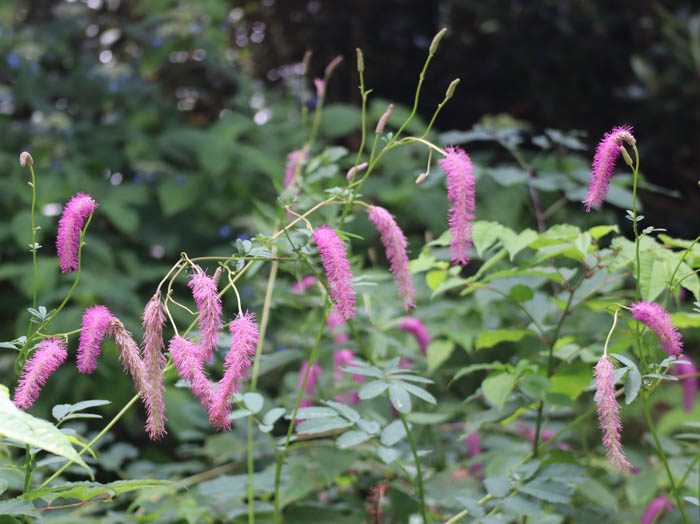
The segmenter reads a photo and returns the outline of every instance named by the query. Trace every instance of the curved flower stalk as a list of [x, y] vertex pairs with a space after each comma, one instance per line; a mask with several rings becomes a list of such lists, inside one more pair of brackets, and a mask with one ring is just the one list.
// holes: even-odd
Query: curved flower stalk
[[164, 385], [162, 373], [167, 361], [163, 353], [164, 345], [162, 330], [166, 320], [161, 301], [160, 290], [150, 300], [145, 307], [142, 320], [144, 335], [142, 342], [142, 347], [145, 377], [144, 392], [144, 401], [146, 406], [147, 416], [146, 429], [151, 440], [157, 440], [167, 433], [165, 429], [165, 406], [163, 400]]
[[656, 521], [659, 521], [657, 517], [663, 512], [669, 512], [672, 507], [672, 501], [665, 495], [656, 498], [647, 505], [640, 521], [640, 524], [651, 524]]
[[447, 197], [452, 203], [448, 215], [448, 220], [450, 228], [450, 241], [451, 261], [456, 264], [466, 265], [469, 261], [472, 242], [472, 222], [475, 217], [475, 179], [473, 173], [473, 167], [470, 159], [466, 152], [458, 147], [446, 147], [447, 156], [437, 162], [446, 173], [447, 185]]
[[93, 373], [97, 366], [97, 360], [100, 354], [102, 342], [105, 336], [108, 326], [114, 317], [106, 306], [100, 305], [96, 305], [85, 310], [82, 318], [80, 338], [77, 353], [77, 366], [80, 373], [89, 374]]
[[[693, 410], [694, 405], [698, 389], [698, 376], [689, 376], [680, 380], [683, 388], [684, 398], [684, 409], [687, 413]], [[671, 374], [676, 376], [691, 375], [697, 375], [698, 369], [696, 366], [688, 356], [683, 356], [681, 360], [674, 362], [674, 365], [671, 369]]]
[[603, 442], [607, 450], [607, 455], [613, 465], [621, 472], [628, 472], [633, 468], [623, 454], [620, 436], [622, 427], [619, 417], [619, 406], [615, 397], [615, 388], [614, 367], [608, 356], [604, 354], [595, 367], [596, 391], [594, 398], [597, 404], [597, 410], [600, 426], [603, 433]]
[[430, 335], [427, 329], [420, 319], [413, 317], [406, 317], [399, 323], [398, 327], [403, 330], [410, 332], [415, 338], [419, 346], [422, 353], [425, 354], [430, 342]]
[[194, 299], [199, 312], [198, 325], [200, 336], [198, 344], [202, 355], [201, 359], [211, 362], [213, 359], [213, 350], [218, 349], [217, 345], [217, 341], [219, 330], [223, 328], [223, 323], [221, 319], [222, 311], [222, 306], [221, 299], [218, 295], [217, 284], [214, 278], [208, 276], [199, 266], [195, 266], [188, 285], [192, 290]]
[[683, 345], [680, 334], [677, 329], [673, 324], [670, 315], [659, 304], [642, 301], [632, 305], [632, 317], [646, 324], [658, 337], [661, 346], [669, 355], [677, 357], [681, 355], [683, 349]]
[[203, 362], [200, 358], [201, 354], [197, 345], [190, 341], [178, 335], [171, 339], [168, 346], [168, 350], [171, 354], [176, 368], [180, 376], [189, 383], [191, 391], [203, 407], [208, 411], [212, 401], [215, 392], [203, 369]]
[[399, 296], [403, 301], [403, 308], [408, 311], [415, 306], [415, 291], [411, 275], [408, 269], [409, 260], [406, 252], [407, 244], [406, 238], [392, 215], [385, 209], [379, 206], [370, 206], [368, 210], [370, 220], [381, 234], [381, 238], [399, 291]]
[[328, 281], [331, 297], [334, 303], [334, 309], [346, 320], [356, 318], [356, 300], [352, 282], [353, 277], [348, 260], [345, 246], [339, 236], [331, 229], [324, 225], [313, 233], [313, 240], [317, 245]]
[[[341, 368], [346, 365], [354, 366], [351, 362], [355, 356], [354, 352], [348, 349], [334, 351], [333, 360], [333, 383], [336, 384], [342, 381], [345, 375], [345, 371]], [[354, 391], [349, 394], [336, 395], [335, 399], [340, 402], [346, 403], [359, 404], [360, 400], [359, 395], [357, 391]], [[360, 384], [364, 383], [364, 376], [360, 374], [354, 373], [351, 378], [357, 383]]]
[[632, 133], [632, 127], [628, 126], [620, 126], [614, 128], [609, 132], [605, 134], [602, 140], [597, 147], [593, 162], [589, 190], [583, 202], [586, 206], [586, 211], [590, 212], [591, 208], [598, 208], [602, 203], [608, 191], [610, 179], [613, 173], [616, 161], [620, 154], [623, 141], [633, 146], [637, 143]]
[[29, 409], [36, 400], [42, 388], [51, 374], [66, 360], [67, 356], [66, 343], [62, 339], [56, 338], [48, 338], [41, 341], [38, 347], [30, 359], [26, 363], [21, 378], [15, 391], [14, 402], [15, 406], [21, 409]]
[[72, 197], [65, 207], [58, 225], [58, 231], [56, 243], [60, 266], [63, 273], [71, 272], [77, 270], [79, 263], [78, 256], [80, 245], [80, 241], [81, 231], [89, 215], [95, 211], [98, 205], [91, 196], [81, 192]]

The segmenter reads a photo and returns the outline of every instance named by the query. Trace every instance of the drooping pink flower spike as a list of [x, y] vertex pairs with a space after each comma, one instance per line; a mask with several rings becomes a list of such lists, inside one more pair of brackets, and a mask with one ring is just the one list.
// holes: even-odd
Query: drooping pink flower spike
[[379, 206], [370, 206], [368, 211], [370, 220], [380, 233], [382, 242], [385, 248], [386, 254], [391, 266], [391, 270], [394, 275], [398, 290], [399, 296], [402, 300], [404, 309], [408, 311], [415, 306], [415, 291], [411, 274], [408, 269], [409, 259], [406, 251], [407, 243], [405, 236], [392, 215], [385, 209]]
[[[691, 376], [681, 379], [681, 384], [683, 388], [684, 396], [684, 411], [689, 412], [693, 410], [694, 405], [697, 394], [699, 381], [698, 376]], [[698, 369], [692, 360], [686, 355], [680, 360], [676, 361], [671, 369], [671, 374], [676, 376], [691, 375], [697, 375]]]
[[619, 126], [614, 128], [610, 132], [605, 134], [598, 146], [593, 160], [589, 190], [583, 202], [586, 206], [586, 211], [590, 212], [591, 208], [598, 208], [602, 203], [608, 191], [610, 179], [613, 173], [616, 161], [620, 154], [623, 141], [633, 146], [637, 143], [632, 133], [632, 127], [628, 126]]
[[165, 414], [165, 406], [163, 400], [164, 387], [162, 373], [167, 361], [163, 353], [164, 345], [162, 330], [166, 319], [161, 301], [160, 290], [150, 300], [144, 309], [142, 321], [144, 332], [142, 347], [145, 374], [144, 395], [144, 402], [146, 406], [147, 418], [146, 429], [151, 440], [157, 440], [167, 433], [165, 426], [166, 419]]
[[447, 185], [447, 199], [452, 202], [448, 215], [448, 221], [450, 228], [450, 249], [452, 263], [465, 265], [469, 262], [472, 242], [472, 222], [475, 217], [475, 180], [471, 160], [465, 151], [458, 147], [446, 147], [447, 156], [439, 160], [438, 163], [446, 173]]
[[223, 326], [222, 317], [222, 305], [217, 288], [217, 283], [213, 278], [208, 276], [199, 266], [195, 266], [188, 285], [192, 290], [194, 299], [198, 309], [199, 316], [198, 321], [198, 325], [200, 336], [198, 344], [202, 355], [202, 360], [211, 361], [213, 358], [213, 349], [218, 350], [217, 342], [218, 334]]
[[652, 501], [647, 505], [640, 521], [640, 524], [651, 524], [657, 520], [658, 522], [657, 516], [663, 512], [669, 512], [672, 507], [672, 501], [666, 496], [659, 496]]
[[81, 330], [77, 355], [77, 365], [79, 373], [90, 374], [96, 369], [98, 359], [101, 349], [101, 345], [106, 333], [107, 328], [112, 320], [113, 316], [107, 307], [102, 305], [97, 305], [86, 309], [82, 317]]
[[[482, 451], [479, 433], [478, 432], [474, 432], [466, 437], [465, 442], [465, 446], [467, 450], [467, 454], [470, 459], [482, 453]], [[484, 466], [484, 462], [480, 462], [472, 465], [469, 469], [469, 473], [475, 474], [483, 470]]]
[[643, 301], [631, 305], [633, 318], [639, 320], [645, 324], [658, 336], [661, 347], [670, 355], [676, 357], [680, 356], [683, 350], [683, 345], [680, 334], [675, 327], [669, 314], [659, 304]]
[[406, 317], [399, 323], [398, 327], [403, 330], [410, 332], [415, 338], [420, 348], [421, 352], [425, 354], [430, 342], [430, 335], [427, 329], [420, 319], [413, 317]]
[[98, 206], [91, 196], [81, 192], [72, 197], [64, 209], [58, 225], [58, 231], [56, 243], [60, 266], [63, 273], [74, 271], [78, 269], [79, 261], [80, 236], [86, 220], [90, 214], [94, 212]]
[[346, 320], [352, 319], [356, 317], [355, 293], [351, 283], [353, 277], [348, 260], [345, 246], [339, 236], [331, 229], [325, 225], [315, 230], [312, 236], [313, 240], [317, 245], [328, 282], [331, 296], [334, 303], [334, 309]]
[[29, 409], [36, 400], [41, 390], [48, 378], [67, 358], [66, 342], [62, 339], [56, 338], [48, 338], [41, 341], [31, 358], [26, 362], [14, 396], [14, 405], [21, 409]]
[[[113, 336], [115, 341], [124, 370], [129, 372], [136, 388], [144, 394], [146, 380], [146, 372], [143, 361], [140, 355], [140, 348], [133, 338], [131, 333], [127, 330], [122, 322], [113, 316], [106, 330], [108, 336]], [[145, 402], [145, 396], [141, 398]]]
[[197, 345], [190, 341], [180, 336], [175, 336], [169, 342], [168, 349], [173, 358], [173, 362], [181, 378], [189, 383], [190, 388], [194, 396], [199, 400], [201, 405], [208, 411], [211, 405], [214, 394], [214, 388], [204, 372], [201, 354]]
[[[348, 349], [334, 351], [333, 358], [333, 383], [336, 384], [344, 378], [345, 372], [342, 368], [346, 365], [352, 367], [356, 366], [351, 362], [355, 356], [354, 352]], [[352, 393], [336, 395], [335, 400], [345, 403], [360, 404], [360, 399], [357, 391], [353, 391]], [[357, 383], [360, 384], [364, 383], [364, 376], [360, 374], [354, 373], [351, 378]]]
[[295, 150], [288, 154], [286, 160], [283, 185], [284, 189], [288, 189], [294, 184], [297, 173], [306, 161], [308, 156], [308, 148], [304, 147], [303, 149]]

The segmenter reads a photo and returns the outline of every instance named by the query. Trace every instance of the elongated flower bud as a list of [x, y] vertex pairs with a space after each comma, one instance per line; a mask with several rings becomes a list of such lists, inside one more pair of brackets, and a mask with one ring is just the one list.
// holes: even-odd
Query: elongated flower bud
[[368, 163], [367, 162], [363, 162], [356, 166], [354, 166], [347, 171], [346, 176], [346, 180], [350, 181], [354, 178], [355, 174], [364, 170], [368, 167]]
[[463, 150], [457, 147], [446, 147], [447, 157], [437, 161], [446, 174], [447, 182], [447, 197], [452, 203], [448, 216], [451, 244], [450, 248], [452, 263], [466, 265], [470, 258], [469, 252], [472, 244], [472, 222], [475, 217], [475, 182], [471, 160]]
[[639, 524], [651, 524], [656, 521], [658, 521], [657, 516], [663, 512], [669, 512], [672, 508], [672, 503], [668, 496], [663, 495], [656, 498], [647, 505]]
[[443, 28], [435, 35], [432, 41], [429, 49], [429, 53], [430, 55], [434, 55], [437, 51], [440, 41], [444, 35], [447, 31], [447, 28]]
[[325, 78], [331, 77], [330, 76], [336, 67], [343, 61], [343, 56], [341, 55], [337, 55], [326, 67], [324, 73]]
[[620, 435], [622, 427], [619, 417], [619, 407], [615, 395], [615, 388], [614, 367], [607, 355], [603, 355], [595, 367], [596, 391], [594, 398], [597, 404], [597, 410], [600, 427], [603, 433], [603, 443], [607, 449], [607, 455], [613, 465], [622, 472], [628, 472], [632, 467], [624, 456], [620, 439]]
[[98, 205], [89, 195], [82, 193], [78, 193], [68, 202], [63, 211], [58, 227], [58, 233], [56, 243], [61, 270], [64, 273], [77, 270], [79, 263], [78, 256], [80, 245], [80, 241], [81, 231], [89, 215], [95, 211]]
[[29, 409], [37, 399], [41, 389], [45, 384], [49, 376], [66, 360], [67, 356], [66, 344], [62, 339], [56, 338], [49, 338], [42, 340], [32, 356], [25, 364], [22, 374], [15, 392], [14, 401], [15, 406], [21, 409]]
[[394, 108], [394, 104], [389, 104], [388, 108], [380, 118], [376, 127], [375, 132], [377, 135], [381, 135], [384, 131], [385, 126], [392, 113]]
[[399, 328], [409, 332], [414, 336], [420, 348], [422, 353], [426, 353], [427, 348], [430, 343], [430, 335], [427, 329], [420, 319], [413, 317], [406, 317], [398, 325]]
[[680, 334], [675, 327], [669, 314], [659, 304], [641, 301], [632, 305], [632, 317], [646, 324], [658, 337], [661, 347], [670, 355], [678, 357], [682, 353], [683, 345]]
[[364, 71], [364, 61], [363, 54], [360, 48], [356, 48], [357, 60], [357, 69], [359, 73], [363, 73]]
[[113, 316], [107, 328], [107, 336], [114, 336], [115, 344], [120, 353], [120, 357], [125, 371], [129, 372], [136, 388], [140, 391], [144, 392], [145, 376], [146, 373], [143, 362], [140, 356], [140, 350], [138, 345], [134, 340], [130, 332], [126, 330], [122, 322]]
[[398, 290], [399, 297], [403, 300], [403, 308], [408, 311], [415, 306], [415, 291], [411, 275], [408, 269], [409, 260], [406, 252], [407, 242], [405, 236], [391, 214], [385, 209], [379, 206], [370, 206], [368, 211], [370, 220], [381, 234], [381, 239], [391, 266], [391, 270], [394, 275]]
[[25, 151], [20, 154], [19, 160], [20, 164], [21, 167], [32, 166], [33, 164], [33, 159], [30, 153], [29, 153]]
[[147, 416], [146, 429], [151, 440], [157, 440], [167, 433], [165, 429], [165, 406], [163, 400], [164, 387], [162, 373], [167, 361], [163, 353], [164, 345], [162, 332], [163, 326], [166, 320], [159, 290], [150, 300], [145, 307], [142, 320], [144, 331], [142, 346], [145, 375], [144, 400], [146, 406]]
[[199, 400], [201, 405], [208, 411], [211, 405], [214, 394], [214, 389], [207, 377], [204, 371], [199, 349], [196, 344], [180, 336], [175, 336], [169, 341], [168, 349], [172, 356], [176, 369], [183, 380], [187, 381], [194, 396]]
[[320, 101], [325, 95], [325, 83], [322, 79], [318, 78], [315, 78], [314, 81], [317, 97]]
[[231, 322], [229, 329], [232, 337], [230, 350], [226, 357], [224, 365], [225, 372], [223, 377], [218, 384], [218, 390], [209, 409], [209, 418], [211, 423], [219, 429], [230, 429], [230, 421], [228, 417], [230, 410], [230, 398], [233, 392], [238, 392], [240, 380], [246, 380], [251, 363], [251, 359], [255, 354], [259, 336], [259, 327], [255, 320], [255, 314], [247, 312], [239, 315]]
[[[683, 388], [684, 396], [684, 408], [687, 413], [693, 410], [693, 409], [698, 389], [698, 376], [690, 376], [680, 380]], [[698, 369], [688, 356], [684, 356], [681, 360], [674, 362], [674, 365], [671, 369], [671, 374], [676, 376], [691, 375], [695, 375], [698, 373]]]
[[334, 302], [334, 309], [346, 319], [351, 319], [356, 317], [355, 293], [352, 286], [352, 275], [345, 247], [339, 236], [331, 229], [324, 225], [320, 228], [315, 230], [312, 237], [318, 248], [329, 285], [331, 298]]
[[82, 319], [79, 346], [77, 352], [77, 366], [80, 373], [91, 374], [96, 368], [98, 359], [101, 349], [101, 345], [105, 335], [108, 326], [114, 317], [112, 315], [107, 307], [102, 305], [96, 305], [85, 310]]
[[287, 155], [283, 186], [285, 190], [291, 187], [295, 180], [295, 176], [301, 164], [302, 164], [306, 161], [308, 154], [308, 150], [305, 148], [298, 150], [294, 150]]
[[445, 101], [446, 101], [452, 98], [456, 89], [456, 88], [460, 81], [460, 79], [458, 78], [452, 81], [449, 85], [446, 91], [445, 97]]
[[636, 143], [630, 126], [620, 126], [614, 128], [610, 132], [605, 134], [596, 151], [593, 162], [591, 174], [591, 178], [589, 190], [583, 202], [586, 206], [586, 211], [590, 212], [591, 208], [598, 208], [602, 203], [608, 191], [610, 178], [613, 173], [616, 161], [621, 152], [621, 142], [626, 142], [633, 146]]
[[198, 327], [200, 332], [199, 345], [203, 360], [211, 361], [213, 358], [213, 348], [218, 351], [217, 342], [218, 334], [223, 325], [221, 317], [222, 313], [222, 306], [221, 299], [218, 295], [217, 285], [212, 278], [207, 276], [205, 272], [197, 266], [194, 271], [188, 284], [193, 292], [193, 296], [199, 312]]

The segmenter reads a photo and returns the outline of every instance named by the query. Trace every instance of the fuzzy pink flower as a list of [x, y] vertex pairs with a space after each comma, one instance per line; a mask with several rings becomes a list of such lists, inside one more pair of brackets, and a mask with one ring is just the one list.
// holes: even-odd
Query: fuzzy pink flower
[[329, 313], [327, 320], [327, 325], [330, 330], [333, 331], [337, 328], [345, 324], [345, 320], [341, 314], [334, 310]]
[[144, 330], [144, 336], [142, 342], [143, 358], [145, 375], [144, 402], [146, 406], [147, 416], [146, 429], [151, 440], [157, 440], [167, 433], [165, 429], [165, 406], [163, 400], [164, 389], [162, 372], [167, 361], [163, 353], [164, 345], [162, 330], [166, 321], [159, 290], [147, 304], [143, 313], [142, 323]]
[[172, 356], [176, 368], [182, 379], [188, 382], [191, 390], [195, 397], [199, 400], [201, 405], [208, 411], [211, 404], [214, 393], [213, 388], [204, 371], [199, 349], [196, 344], [180, 336], [175, 336], [170, 340], [168, 349]]
[[[473, 458], [473, 457], [481, 454], [482, 450], [481, 446], [480, 439], [478, 432], [474, 432], [466, 437], [465, 442], [465, 446], [467, 450], [467, 454], [469, 458]], [[480, 462], [474, 464], [470, 466], [469, 470], [473, 475], [484, 469], [484, 463]]]
[[112, 315], [107, 307], [102, 305], [97, 305], [86, 309], [82, 317], [81, 330], [77, 355], [77, 366], [80, 373], [91, 374], [96, 368], [98, 359], [101, 349], [101, 344], [104, 338], [108, 326], [113, 319]]
[[675, 327], [669, 314], [659, 304], [641, 301], [632, 305], [632, 317], [646, 324], [658, 337], [660, 344], [665, 351], [670, 355], [677, 357], [681, 355], [683, 349], [683, 345], [680, 334]]
[[[333, 383], [336, 384], [342, 381], [345, 375], [345, 371], [341, 368], [346, 365], [352, 367], [356, 366], [350, 362], [355, 356], [354, 352], [348, 349], [334, 351], [333, 360], [334, 367], [333, 378]], [[338, 395], [334, 398], [338, 401], [346, 403], [358, 404], [360, 400], [357, 390], [348, 395]], [[364, 383], [364, 376], [360, 374], [354, 373], [351, 378], [357, 383], [360, 384]]]
[[[306, 383], [304, 387], [304, 394], [314, 397], [319, 379], [323, 369], [318, 364], [313, 364], [308, 371], [308, 378], [306, 379]], [[297, 389], [301, 389], [304, 384], [304, 377], [306, 376], [309, 365], [308, 361], [304, 361], [301, 367], [298, 380]]]
[[[698, 376], [692, 376], [682, 379], [681, 379], [684, 395], [684, 408], [687, 413], [693, 410], [693, 409], [698, 389]], [[671, 369], [671, 374], [679, 376], [686, 375], [693, 375], [698, 373], [698, 369], [688, 356], [684, 356], [681, 360], [674, 362], [674, 365]]]
[[287, 155], [285, 167], [285, 171], [283, 185], [284, 189], [287, 189], [293, 185], [296, 176], [301, 167], [306, 160], [308, 155], [308, 149], [304, 148], [299, 150], [294, 150]]
[[636, 143], [630, 126], [615, 127], [611, 132], [605, 134], [596, 151], [593, 162], [591, 174], [591, 178], [589, 190], [583, 202], [586, 206], [586, 211], [590, 212], [591, 208], [598, 208], [602, 203], [607, 193], [610, 179], [613, 173], [616, 161], [621, 151], [621, 142], [624, 141], [632, 145]]
[[613, 465], [622, 472], [630, 471], [632, 467], [624, 456], [620, 439], [620, 435], [622, 427], [619, 416], [619, 407], [615, 395], [615, 388], [614, 367], [607, 355], [603, 355], [595, 367], [596, 391], [594, 398], [597, 404], [597, 410], [600, 426], [603, 433], [603, 442], [607, 450], [607, 455]]
[[351, 319], [356, 317], [355, 293], [352, 286], [352, 274], [347, 256], [346, 249], [340, 237], [331, 229], [324, 225], [313, 233], [313, 240], [317, 245], [328, 281], [331, 297], [334, 302], [334, 309], [345, 319]]
[[138, 390], [143, 392], [146, 379], [146, 373], [144, 365], [140, 355], [140, 349], [138, 345], [134, 340], [130, 332], [126, 330], [122, 322], [113, 316], [106, 330], [108, 336], [114, 336], [115, 344], [120, 353], [120, 357], [125, 371], [129, 372], [135, 385]]
[[450, 229], [451, 247], [451, 259], [453, 263], [465, 265], [469, 262], [470, 256], [469, 252], [472, 244], [472, 222], [475, 217], [475, 179], [473, 173], [473, 168], [470, 158], [461, 148], [455, 147], [446, 147], [447, 157], [437, 161], [446, 174], [447, 184], [447, 198], [453, 203], [449, 210], [448, 219]]
[[385, 209], [379, 206], [369, 206], [369, 219], [375, 226], [380, 233], [382, 242], [399, 290], [399, 296], [403, 301], [403, 308], [408, 311], [415, 306], [415, 291], [411, 275], [408, 269], [409, 260], [406, 252], [407, 242], [402, 231], [395, 221], [393, 216]]
[[299, 293], [305, 293], [317, 282], [317, 278], [313, 275], [307, 275], [301, 280], [295, 283], [292, 288], [293, 291]]
[[[523, 423], [518, 426], [517, 431], [522, 436], [527, 438], [530, 442], [530, 443], [534, 443], [536, 430], [531, 426], [527, 424]], [[539, 439], [542, 443], [550, 440], [555, 437], [556, 434], [552, 431], [543, 429], [540, 433]], [[565, 443], [559, 443], [559, 448], [566, 451], [570, 449], [569, 445]]]
[[427, 348], [430, 343], [430, 335], [421, 320], [415, 317], [406, 317], [398, 325], [399, 328], [409, 332], [414, 336], [420, 348], [422, 353], [426, 353]]
[[193, 291], [193, 296], [199, 312], [198, 327], [200, 332], [199, 345], [202, 360], [212, 361], [213, 357], [213, 348], [218, 350], [217, 341], [219, 331], [223, 326], [221, 317], [222, 313], [222, 306], [221, 299], [218, 294], [217, 285], [214, 279], [208, 276], [200, 267], [196, 266], [189, 282], [188, 285]]
[[80, 245], [80, 238], [82, 229], [88, 216], [95, 211], [98, 205], [91, 196], [83, 193], [77, 193], [68, 203], [65, 207], [58, 225], [58, 231], [56, 243], [61, 270], [64, 273], [73, 271], [78, 269], [79, 261], [78, 256]]
[[672, 503], [667, 496], [659, 496], [648, 504], [640, 521], [640, 524], [652, 524], [661, 512], [669, 512], [672, 507]]
[[230, 396], [239, 389], [239, 381], [247, 378], [251, 358], [255, 355], [257, 345], [259, 338], [259, 327], [255, 320], [255, 314], [247, 312], [239, 315], [230, 323], [229, 329], [232, 337], [230, 350], [226, 357], [224, 365], [225, 372], [223, 377], [218, 384], [218, 390], [209, 409], [209, 418], [211, 423], [219, 429], [230, 429], [230, 421], [228, 417], [230, 410]]
[[49, 376], [66, 360], [67, 356], [66, 344], [62, 339], [56, 338], [48, 338], [42, 340], [32, 356], [25, 364], [22, 374], [15, 392], [14, 405], [21, 409], [29, 409], [37, 399], [41, 389], [45, 384]]

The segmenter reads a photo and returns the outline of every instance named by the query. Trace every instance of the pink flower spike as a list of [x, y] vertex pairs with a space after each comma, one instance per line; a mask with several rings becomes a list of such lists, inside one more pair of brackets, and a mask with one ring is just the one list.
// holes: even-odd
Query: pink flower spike
[[620, 154], [621, 148], [621, 142], [624, 141], [631, 145], [635, 145], [636, 141], [632, 134], [632, 128], [629, 126], [620, 126], [615, 128], [610, 132], [605, 134], [598, 146], [593, 160], [589, 190], [583, 202], [586, 206], [586, 211], [590, 212], [591, 208], [598, 208], [602, 203], [607, 193], [609, 186], [609, 182], [614, 170], [616, 160]]
[[[693, 410], [693, 409], [698, 389], [698, 376], [691, 376], [681, 380], [684, 394], [684, 408], [687, 413]], [[689, 375], [694, 375], [698, 373], [698, 369], [688, 356], [683, 356], [681, 360], [674, 362], [674, 366], [671, 369], [671, 374], [676, 376]]]
[[646, 324], [658, 337], [661, 346], [669, 355], [677, 357], [681, 355], [683, 349], [683, 345], [680, 334], [675, 327], [669, 314], [659, 304], [642, 301], [632, 304], [632, 317]]
[[199, 312], [198, 327], [200, 332], [199, 345], [202, 360], [212, 361], [213, 357], [213, 349], [218, 350], [217, 341], [219, 330], [224, 326], [221, 319], [222, 311], [222, 306], [221, 299], [218, 294], [217, 285], [213, 278], [207, 276], [205, 272], [197, 265], [187, 286], [193, 290], [193, 296]]
[[67, 358], [66, 342], [58, 338], [48, 338], [41, 341], [31, 358], [26, 362], [14, 396], [14, 403], [16, 407], [26, 410], [30, 408], [36, 400], [41, 390], [48, 378]]
[[318, 99], [322, 99], [325, 95], [325, 82], [320, 78], [315, 78], [314, 81], [317, 97]]
[[649, 503], [646, 507], [643, 515], [640, 521], [640, 524], [651, 524], [657, 520], [657, 516], [662, 512], [669, 512], [672, 507], [672, 501], [666, 496], [659, 496]]
[[394, 275], [398, 290], [399, 296], [403, 301], [403, 308], [408, 311], [415, 306], [415, 291], [411, 275], [408, 269], [409, 260], [406, 252], [407, 242], [405, 236], [391, 214], [385, 209], [379, 206], [369, 206], [369, 219], [375, 226], [380, 233], [382, 242], [385, 248], [386, 254], [391, 266], [391, 270]]
[[614, 367], [607, 355], [603, 355], [595, 367], [596, 391], [594, 398], [597, 404], [597, 410], [600, 426], [603, 433], [603, 442], [607, 450], [607, 455], [613, 465], [621, 472], [629, 472], [632, 467], [624, 456], [620, 439], [620, 435], [622, 427], [619, 416], [619, 407], [615, 395], [615, 388]]
[[430, 343], [430, 335], [421, 320], [415, 317], [406, 317], [398, 325], [399, 328], [409, 332], [414, 336], [420, 348], [421, 352], [425, 354], [428, 346]]
[[470, 256], [469, 252], [472, 244], [472, 222], [475, 217], [475, 179], [473, 173], [473, 168], [470, 158], [460, 147], [446, 147], [447, 157], [437, 161], [446, 174], [447, 184], [447, 197], [452, 203], [448, 215], [448, 220], [450, 228], [450, 243], [451, 259], [453, 263], [465, 265], [469, 262]]
[[355, 318], [356, 314], [355, 295], [352, 285], [352, 274], [347, 256], [346, 249], [340, 237], [331, 229], [324, 225], [313, 233], [312, 237], [318, 248], [329, 285], [331, 298], [334, 302], [334, 309], [346, 320]]
[[[469, 458], [482, 454], [482, 449], [478, 432], [474, 432], [467, 436], [465, 440], [465, 446], [467, 450], [467, 454]], [[484, 464], [480, 462], [474, 464], [470, 466], [469, 470], [472, 474], [476, 474], [484, 468]]]
[[244, 314], [240, 314], [230, 323], [229, 330], [232, 338], [230, 350], [226, 357], [224, 365], [225, 372], [218, 384], [218, 390], [209, 409], [209, 418], [211, 423], [219, 429], [230, 429], [230, 423], [228, 416], [230, 409], [230, 398], [233, 393], [238, 391], [240, 381], [246, 379], [251, 363], [251, 357], [254, 357], [259, 337], [259, 326], [255, 320], [255, 314], [247, 312]]
[[58, 231], [56, 243], [59, 260], [62, 273], [74, 271], [78, 269], [79, 261], [78, 257], [80, 245], [80, 236], [86, 220], [90, 214], [94, 212], [98, 206], [91, 196], [83, 193], [77, 193], [68, 203], [65, 207], [58, 225]]
[[294, 150], [287, 155], [285, 167], [283, 186], [285, 190], [293, 185], [297, 172], [306, 160], [308, 156], [308, 149], [305, 148], [300, 150]]
[[176, 368], [181, 378], [189, 383], [191, 391], [203, 407], [208, 411], [211, 404], [214, 393], [214, 389], [207, 377], [203, 369], [203, 363], [200, 357], [200, 351], [196, 344], [180, 336], [175, 336], [170, 340], [168, 349], [172, 356]]
[[295, 283], [292, 288], [293, 291], [299, 293], [305, 293], [318, 281], [314, 275], [308, 275], [301, 280]]
[[368, 163], [367, 162], [363, 162], [356, 166], [354, 166], [347, 171], [346, 176], [346, 180], [350, 181], [354, 178], [355, 174], [364, 170], [368, 167]]
[[107, 328], [113, 317], [108, 308], [102, 305], [97, 305], [86, 309], [82, 317], [81, 330], [77, 355], [77, 366], [80, 373], [91, 374], [97, 368], [97, 362], [101, 349], [101, 344], [106, 333]]
[[[120, 357], [125, 371], [129, 372], [136, 388], [140, 391], [144, 391], [146, 380], [146, 373], [145, 368], [140, 356], [140, 349], [134, 340], [130, 332], [126, 330], [122, 322], [114, 316], [107, 327], [107, 335], [114, 337], [116, 346], [120, 353]], [[144, 402], [146, 398], [141, 398]]]
[[[322, 369], [318, 364], [313, 364], [310, 368], [304, 389], [304, 393], [310, 396], [314, 396], [316, 391], [316, 387], [322, 371]], [[309, 365], [308, 361], [304, 361], [300, 370], [297, 389], [301, 389], [304, 382], [304, 378], [307, 372], [307, 369]]]
[[327, 320], [327, 325], [330, 330], [333, 331], [337, 328], [345, 324], [345, 320], [341, 314], [334, 310], [329, 313]]
[[144, 402], [146, 406], [147, 418], [146, 429], [151, 440], [158, 440], [167, 433], [165, 426], [166, 419], [163, 398], [164, 389], [162, 372], [167, 361], [163, 353], [164, 345], [162, 329], [166, 321], [159, 290], [147, 304], [144, 310], [142, 322], [144, 333], [142, 345], [145, 374]]

